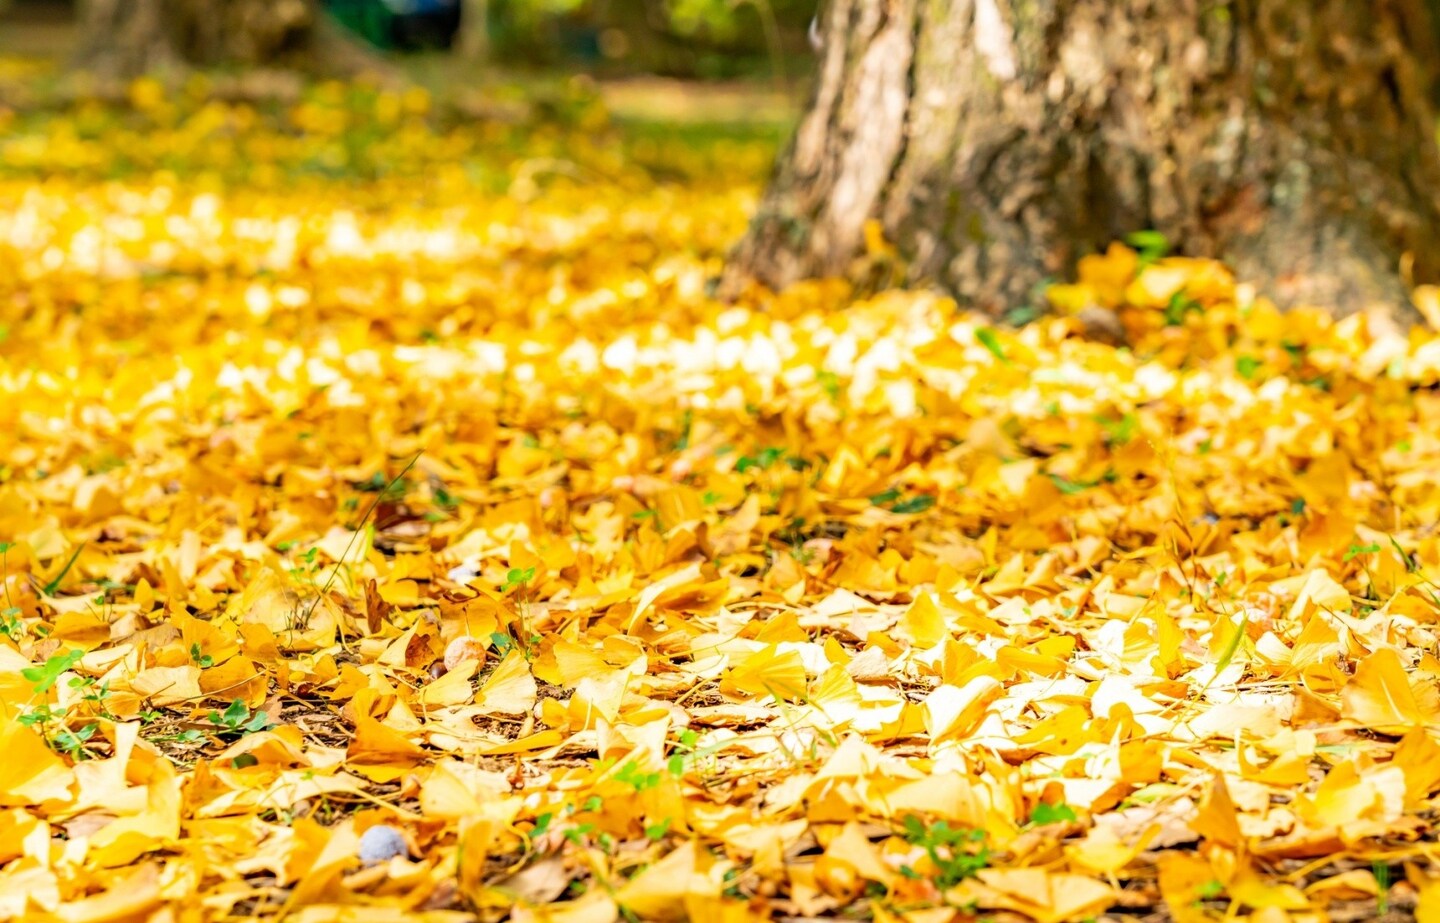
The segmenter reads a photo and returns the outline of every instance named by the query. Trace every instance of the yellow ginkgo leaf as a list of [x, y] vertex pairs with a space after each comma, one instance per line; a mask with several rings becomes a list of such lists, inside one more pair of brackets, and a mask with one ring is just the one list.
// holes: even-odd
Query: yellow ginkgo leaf
[[772, 696], [777, 700], [797, 701], [806, 695], [806, 671], [804, 663], [798, 651], [791, 649], [781, 651], [777, 645], [769, 645], [743, 658], [724, 676], [723, 687], [731, 691], [757, 697]]
[[1354, 675], [1341, 692], [1341, 716], [1362, 726], [1384, 733], [1400, 734], [1410, 729], [1440, 723], [1440, 693], [1433, 682], [1422, 680], [1413, 684], [1397, 653], [1393, 649], [1381, 648], [1357, 664]]
[[522, 652], [512, 650], [496, 667], [483, 683], [475, 697], [475, 703], [482, 713], [495, 713], [511, 715], [527, 714], [536, 704], [538, 687]]

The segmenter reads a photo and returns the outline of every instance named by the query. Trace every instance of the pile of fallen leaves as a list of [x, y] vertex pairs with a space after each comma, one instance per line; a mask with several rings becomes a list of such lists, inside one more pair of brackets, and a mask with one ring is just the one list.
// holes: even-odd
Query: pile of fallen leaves
[[[327, 84], [272, 112], [193, 94], [178, 101], [138, 84], [131, 104], [0, 116], [0, 204], [0, 916], [74, 920], [351, 919], [748, 920], [848, 915], [929, 923], [954, 919], [1080, 920], [1116, 909], [1188, 920], [1358, 918], [1400, 907], [1440, 914], [1431, 858], [1440, 770], [1440, 587], [1440, 339], [1372, 337], [1363, 320], [1279, 312], [1214, 264], [1165, 257], [1154, 239], [1084, 260], [1077, 283], [1051, 291], [1057, 314], [1010, 331], [925, 293], [856, 298], [836, 282], [717, 304], [706, 287], [743, 224], [770, 149], [754, 142], [678, 146], [598, 128], [537, 135], [532, 153], [485, 124], [436, 124], [424, 98]], [[1111, 310], [1128, 331], [1128, 349], [1086, 340], [1076, 312]]]

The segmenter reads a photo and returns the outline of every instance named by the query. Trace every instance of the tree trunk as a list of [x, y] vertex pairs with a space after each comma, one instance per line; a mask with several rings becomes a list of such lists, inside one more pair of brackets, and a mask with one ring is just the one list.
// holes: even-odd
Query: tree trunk
[[77, 11], [77, 64], [92, 72], [108, 76], [125, 77], [172, 68], [181, 61], [172, 33], [167, 24], [164, 0], [80, 0]]
[[1407, 315], [1406, 281], [1435, 278], [1440, 251], [1440, 159], [1428, 96], [1430, 73], [1414, 52], [1429, 26], [1422, 0], [830, 0], [824, 19], [815, 97], [721, 283], [733, 295], [752, 277], [777, 288], [806, 276], [852, 274], [872, 219], [899, 250], [908, 283], [937, 283], [971, 306], [996, 313], [1028, 303], [1036, 286], [1068, 272], [1077, 258], [1137, 229], [1156, 229], [1185, 253], [1226, 259], [1241, 277], [1268, 284], [1268, 293], [1284, 304], [1312, 303], [1347, 313], [1379, 302]]
[[488, 0], [463, 0], [461, 7], [460, 30], [456, 40], [456, 51], [463, 59], [475, 63], [484, 63], [489, 57], [489, 17]]
[[122, 78], [181, 66], [313, 64], [318, 40], [326, 31], [321, 28], [320, 15], [312, 0], [78, 0], [78, 50], [75, 65], [105, 77]]
[[[1429, 33], [1417, 37], [1423, 43], [1416, 55], [1422, 60], [1432, 62], [1440, 61], [1440, 0], [1425, 0], [1426, 10], [1429, 15]], [[1432, 105], [1440, 103], [1440, 66], [1431, 67], [1430, 82]]]

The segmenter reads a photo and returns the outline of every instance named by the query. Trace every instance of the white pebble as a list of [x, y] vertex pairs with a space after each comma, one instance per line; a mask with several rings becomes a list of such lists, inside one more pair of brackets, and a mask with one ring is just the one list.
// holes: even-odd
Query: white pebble
[[450, 570], [447, 574], [447, 578], [457, 583], [465, 584], [477, 577], [479, 573], [476, 569], [467, 565], [460, 565]]
[[366, 829], [360, 839], [358, 851], [359, 858], [368, 865], [387, 861], [394, 857], [408, 855], [408, 847], [400, 831], [391, 826], [382, 824]]

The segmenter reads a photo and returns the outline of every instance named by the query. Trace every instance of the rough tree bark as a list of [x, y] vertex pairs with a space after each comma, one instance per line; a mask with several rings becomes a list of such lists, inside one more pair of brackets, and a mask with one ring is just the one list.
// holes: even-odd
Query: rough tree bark
[[807, 276], [851, 273], [869, 220], [877, 220], [905, 261], [908, 283], [935, 282], [967, 304], [996, 313], [1027, 303], [1036, 284], [1069, 272], [1075, 259], [1135, 230], [1157, 229], [1188, 254], [1221, 257], [1283, 304], [1312, 303], [1346, 313], [1381, 302], [1408, 321], [1407, 280], [1435, 278], [1440, 262], [1440, 161], [1428, 93], [1430, 72], [1415, 51], [1430, 34], [1422, 0], [828, 0], [814, 99], [722, 281], [722, 292], [736, 293], [751, 278], [778, 287]]
[[102, 76], [123, 79], [145, 73], [194, 65], [286, 66], [333, 71], [383, 69], [376, 58], [342, 37], [320, 14], [316, 0], [79, 0], [76, 66]]

